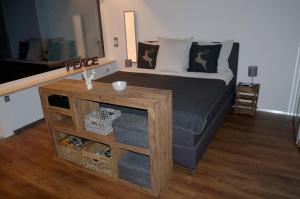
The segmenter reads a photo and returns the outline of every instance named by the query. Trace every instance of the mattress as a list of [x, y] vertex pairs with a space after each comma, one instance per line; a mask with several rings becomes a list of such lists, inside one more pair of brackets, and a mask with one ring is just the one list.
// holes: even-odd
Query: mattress
[[197, 78], [206, 79], [216, 79], [223, 80], [226, 84], [227, 85], [230, 83], [234, 76], [234, 75], [231, 69], [223, 72], [215, 73], [194, 72], [190, 72], [186, 71], [178, 73], [179, 72], [173, 72], [167, 71], [169, 72], [164, 71], [152, 70], [142, 68], [138, 68], [135, 66], [133, 67], [122, 67], [118, 70], [125, 72], [140, 73], [154, 74], [161, 75], [173, 76], [178, 77], [176, 76], [183, 77]]
[[223, 80], [217, 79], [196, 78], [190, 77], [171, 76], [155, 74], [137, 73], [120, 71], [110, 75], [97, 80], [97, 81], [109, 83], [120, 80], [127, 81], [129, 86], [130, 85], [162, 89], [173, 90], [173, 124], [174, 132], [173, 130], [174, 143], [183, 146], [188, 146], [190, 147], [195, 144], [195, 140], [200, 139], [202, 133], [209, 124], [209, 123], [225, 100], [227, 95], [233, 90], [231, 87], [231, 83], [227, 86]]
[[[192, 133], [188, 130], [184, 128], [182, 128], [178, 126], [173, 126], [173, 144], [185, 147], [194, 147], [202, 137], [202, 133], [198, 135]], [[225, 93], [224, 91], [223, 95], [217, 102], [214, 106], [206, 123], [205, 127], [203, 131], [205, 131], [208, 126], [214, 118], [215, 116], [222, 107], [223, 106], [225, 101], [229, 99], [229, 98], [234, 99], [233, 97], [235, 94], [234, 88], [234, 84], [232, 81], [227, 87]]]

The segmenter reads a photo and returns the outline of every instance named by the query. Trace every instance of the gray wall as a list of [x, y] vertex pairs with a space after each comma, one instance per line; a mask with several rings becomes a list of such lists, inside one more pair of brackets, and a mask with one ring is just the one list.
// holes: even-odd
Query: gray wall
[[85, 46], [86, 48], [87, 56], [95, 56], [99, 55], [99, 48], [97, 42], [100, 38], [99, 29], [99, 24], [97, 10], [97, 0], [35, 0], [41, 33], [43, 39], [45, 40], [53, 38], [58, 38], [63, 37], [68, 40], [74, 40], [74, 31], [72, 17], [74, 15], [81, 15], [83, 21]]
[[[299, 25], [300, 14], [299, 10], [300, 6], [300, 0], [183, 0], [100, 0], [104, 26], [103, 29], [105, 33], [106, 52], [109, 57], [117, 59], [120, 66], [122, 66], [126, 57], [124, 22], [123, 12], [127, 10], [133, 10], [136, 12], [137, 36], [137, 40], [155, 40], [157, 36], [186, 37], [194, 36], [197, 40], [217, 41], [229, 39], [233, 39], [241, 43], [238, 81], [251, 81], [247, 76], [247, 66], [252, 65], [259, 65], [258, 77], [254, 80], [261, 83], [261, 90], [259, 100], [259, 108], [282, 111], [286, 112], [288, 107], [293, 75], [296, 61], [297, 49], [300, 39], [300, 23]], [[118, 36], [120, 40], [120, 48], [113, 48], [113, 36]]]
[[21, 0], [2, 0], [3, 6], [3, 11], [5, 18], [7, 26], [7, 30], [9, 37], [13, 57], [18, 57], [19, 44], [17, 43], [20, 41], [29, 39], [34, 38], [40, 38], [40, 34], [38, 20], [36, 14], [35, 5], [35, 1], [33, 0], [19, 1]]
[[7, 28], [4, 16], [2, 5], [2, 1], [0, 1], [0, 59], [5, 58], [10, 58], [11, 56], [11, 51], [10, 47], [9, 38], [7, 32]]
[[49, 39], [63, 37], [69, 40], [74, 40], [74, 31], [72, 17], [74, 15], [81, 15], [83, 22], [85, 41], [87, 56], [94, 56], [99, 55], [99, 46], [96, 42], [100, 41], [97, 0], [25, 0], [1, 0], [3, 4], [4, 15], [8, 29], [8, 33], [13, 57], [17, 57], [19, 48], [18, 43], [20, 41], [35, 38], [42, 38], [43, 42]]

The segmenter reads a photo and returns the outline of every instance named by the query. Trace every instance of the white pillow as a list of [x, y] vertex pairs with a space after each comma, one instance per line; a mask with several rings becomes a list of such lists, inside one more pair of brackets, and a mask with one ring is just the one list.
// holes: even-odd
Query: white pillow
[[170, 72], [185, 72], [188, 66], [189, 56], [190, 49], [193, 41], [192, 37], [188, 39], [179, 39], [165, 38], [159, 37], [158, 40], [160, 46], [158, 54], [156, 68], [155, 70], [159, 71]]
[[230, 56], [234, 42], [233, 40], [227, 40], [219, 43], [215, 43], [209, 42], [199, 41], [198, 44], [207, 45], [213, 45], [222, 44], [221, 50], [220, 53], [218, 60], [218, 65], [217, 72], [225, 72], [229, 70], [230, 70], [228, 60]]

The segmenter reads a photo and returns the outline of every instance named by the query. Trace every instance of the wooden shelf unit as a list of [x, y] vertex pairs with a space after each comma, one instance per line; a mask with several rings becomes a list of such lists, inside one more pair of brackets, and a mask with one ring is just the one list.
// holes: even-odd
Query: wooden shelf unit
[[[70, 164], [62, 159], [57, 157], [57, 152], [56, 148], [57, 144], [56, 137], [56, 133], [60, 132], [87, 139], [92, 141], [106, 144], [113, 148], [112, 154], [113, 164], [113, 173], [111, 180], [122, 182], [125, 180], [118, 178], [118, 161], [121, 157], [123, 151], [130, 151], [149, 156], [150, 162], [150, 168], [151, 188], [146, 188], [126, 181], [125, 183], [133, 188], [150, 193], [152, 195], [157, 196], [160, 190], [172, 175], [173, 166], [172, 147], [172, 91], [166, 90], [128, 86], [125, 91], [117, 92], [113, 90], [111, 84], [93, 82], [93, 90], [87, 90], [84, 81], [78, 80], [61, 80], [40, 87], [39, 90], [43, 109], [48, 129], [53, 141], [54, 156], [61, 161]], [[115, 142], [114, 133], [104, 136], [86, 130], [84, 124], [84, 116], [88, 113], [99, 108], [99, 103], [105, 103], [147, 110], [148, 126], [148, 142], [149, 148], [144, 148]], [[54, 94], [68, 97], [70, 109], [49, 106], [48, 97]], [[98, 175], [100, 173], [92, 172]]]
[[255, 116], [257, 107], [257, 102], [260, 88], [260, 84], [255, 84], [248, 86], [242, 86], [242, 83], [239, 83], [237, 87], [235, 103], [234, 107], [235, 111], [235, 113], [251, 115], [251, 116]]

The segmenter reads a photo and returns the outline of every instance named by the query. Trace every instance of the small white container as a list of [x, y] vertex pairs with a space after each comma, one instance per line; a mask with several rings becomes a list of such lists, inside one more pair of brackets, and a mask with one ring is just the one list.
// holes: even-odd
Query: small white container
[[127, 82], [125, 81], [115, 81], [117, 82], [113, 82], [112, 85], [113, 89], [116, 91], [121, 91], [125, 90], [127, 86]]

